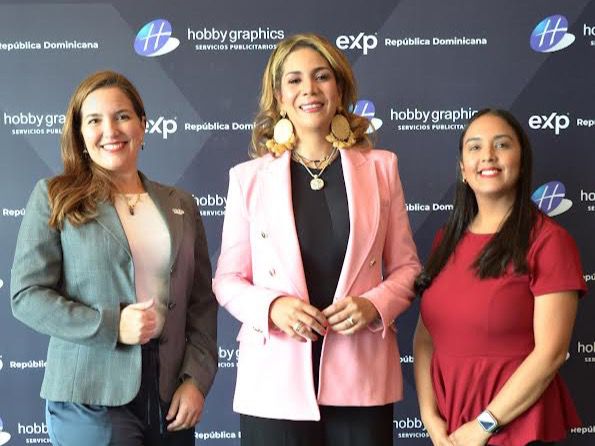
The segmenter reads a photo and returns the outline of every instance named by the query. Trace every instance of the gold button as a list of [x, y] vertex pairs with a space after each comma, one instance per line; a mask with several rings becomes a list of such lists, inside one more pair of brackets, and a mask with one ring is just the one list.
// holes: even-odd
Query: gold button
[[376, 259], [371, 259], [369, 263], [370, 267], [373, 267], [376, 263]]

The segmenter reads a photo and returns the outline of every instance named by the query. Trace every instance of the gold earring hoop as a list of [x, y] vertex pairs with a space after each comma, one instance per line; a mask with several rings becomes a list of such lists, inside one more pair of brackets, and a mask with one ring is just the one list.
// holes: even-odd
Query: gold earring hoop
[[355, 144], [356, 140], [355, 136], [351, 129], [349, 121], [343, 114], [341, 109], [338, 109], [336, 114], [331, 121], [331, 132], [327, 135], [325, 139], [338, 149], [351, 147]]
[[287, 118], [287, 114], [284, 110], [280, 112], [281, 119], [278, 120], [273, 129], [273, 138], [266, 141], [266, 146], [269, 150], [271, 152], [277, 156], [279, 156], [287, 150], [292, 150], [296, 141], [292, 122]]

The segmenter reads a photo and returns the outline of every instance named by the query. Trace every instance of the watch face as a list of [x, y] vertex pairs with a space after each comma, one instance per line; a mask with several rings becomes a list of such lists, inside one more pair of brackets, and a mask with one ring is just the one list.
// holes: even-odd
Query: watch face
[[498, 424], [494, 417], [488, 412], [484, 411], [478, 416], [477, 420], [483, 429], [487, 432], [491, 433], [497, 430]]

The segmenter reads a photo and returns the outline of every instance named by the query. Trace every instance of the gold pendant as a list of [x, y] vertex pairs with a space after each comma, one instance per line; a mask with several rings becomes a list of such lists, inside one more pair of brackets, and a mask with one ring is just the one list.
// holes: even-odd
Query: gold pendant
[[324, 187], [325, 183], [323, 179], [318, 177], [314, 177], [310, 182], [310, 186], [312, 190], [316, 191], [320, 190]]

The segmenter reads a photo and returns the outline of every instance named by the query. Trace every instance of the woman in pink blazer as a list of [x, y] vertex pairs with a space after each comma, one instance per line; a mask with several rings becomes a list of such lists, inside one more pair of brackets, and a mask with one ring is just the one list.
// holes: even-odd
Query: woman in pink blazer
[[218, 300], [242, 325], [238, 338], [240, 349], [234, 409], [241, 414], [242, 445], [392, 445], [392, 403], [403, 398], [400, 360], [393, 321], [411, 304], [413, 282], [420, 268], [409, 225], [394, 153], [372, 149], [366, 134], [370, 122], [349, 112], [357, 97], [354, 76], [345, 56], [323, 37], [303, 33], [280, 42], [268, 61], [263, 77], [260, 107], [253, 132], [251, 160], [231, 169], [221, 251], [213, 286]]

